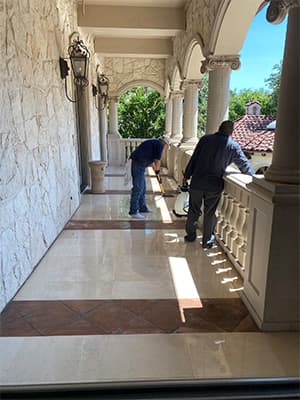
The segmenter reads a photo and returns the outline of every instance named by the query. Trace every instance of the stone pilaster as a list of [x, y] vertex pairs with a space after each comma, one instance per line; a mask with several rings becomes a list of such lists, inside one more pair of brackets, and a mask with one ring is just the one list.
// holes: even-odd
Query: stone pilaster
[[208, 105], [207, 114], [206, 133], [213, 133], [217, 131], [219, 126], [222, 121], [228, 119], [229, 97], [229, 92], [230, 74], [232, 69], [236, 71], [240, 66], [239, 56], [210, 56], [202, 62], [201, 73], [209, 72], [208, 95]]
[[172, 104], [172, 131], [171, 138], [174, 143], [179, 143], [182, 138], [182, 134], [183, 112], [183, 94], [181, 91], [171, 92]]
[[184, 83], [184, 100], [183, 123], [183, 137], [181, 141], [181, 145], [187, 146], [191, 145], [192, 146], [196, 144], [198, 140], [197, 136], [198, 120], [198, 94], [200, 85], [199, 81], [190, 80]]

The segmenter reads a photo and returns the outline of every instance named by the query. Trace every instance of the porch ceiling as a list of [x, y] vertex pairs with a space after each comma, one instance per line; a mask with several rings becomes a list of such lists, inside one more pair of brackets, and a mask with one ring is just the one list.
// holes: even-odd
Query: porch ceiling
[[185, 5], [188, 0], [77, 0], [78, 14], [78, 25], [82, 31], [95, 37], [95, 50], [99, 55], [121, 57], [167, 58], [172, 55], [172, 38], [180, 31], [184, 29], [185, 21]]

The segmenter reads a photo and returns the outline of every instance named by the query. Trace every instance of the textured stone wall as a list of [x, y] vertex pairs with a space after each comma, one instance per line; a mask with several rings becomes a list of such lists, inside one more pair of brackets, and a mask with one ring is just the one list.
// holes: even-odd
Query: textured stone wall
[[164, 88], [165, 78], [165, 59], [130, 58], [111, 58], [107, 57], [105, 60], [105, 72], [110, 81], [110, 94], [117, 95], [119, 94], [121, 88], [131, 82], [137, 81], [140, 85], [140, 81], [148, 81], [153, 83], [153, 86], [158, 85]]
[[58, 58], [66, 55], [70, 35], [75, 29], [73, 0], [3, 0], [0, 3], [0, 24], [1, 56], [0, 105], [1, 109], [0, 126], [0, 254], [1, 258], [0, 271], [0, 310], [8, 302], [29, 275], [79, 205], [77, 154], [77, 140], [73, 104], [66, 100], [63, 82], [60, 77]]
[[214, 22], [219, 8], [222, 1], [220, 0], [191, 0], [186, 13], [187, 29], [185, 32], [181, 32], [174, 38], [174, 57], [168, 60], [166, 68], [166, 77], [171, 77], [177, 61], [182, 71], [188, 47], [192, 39], [197, 38], [201, 41], [203, 41], [203, 45], [202, 52], [205, 52], [204, 48], [208, 46], [209, 41]]

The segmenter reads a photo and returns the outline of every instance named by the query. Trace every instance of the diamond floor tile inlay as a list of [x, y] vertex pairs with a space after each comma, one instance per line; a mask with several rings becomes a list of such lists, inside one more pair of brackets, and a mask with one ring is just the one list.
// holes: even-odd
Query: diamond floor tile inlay
[[245, 332], [258, 330], [254, 322], [240, 299], [233, 299], [203, 299], [196, 306], [194, 299], [186, 299], [182, 302], [175, 299], [141, 300], [71, 300], [49, 301], [12, 301], [6, 308], [0, 317], [0, 336], [32, 336], [113, 334], [164, 333], [209, 332]]

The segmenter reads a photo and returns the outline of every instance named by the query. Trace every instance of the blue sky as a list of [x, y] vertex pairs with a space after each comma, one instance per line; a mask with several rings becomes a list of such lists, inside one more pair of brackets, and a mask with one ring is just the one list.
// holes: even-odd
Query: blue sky
[[283, 57], [285, 37], [286, 33], [287, 17], [281, 24], [275, 25], [268, 23], [265, 16], [266, 12], [266, 7], [254, 19], [249, 30], [243, 47], [240, 52], [241, 60], [241, 68], [237, 71], [232, 71], [231, 77], [230, 88], [232, 90], [267, 88], [264, 81], [272, 73], [272, 69], [275, 64], [278, 64]]

